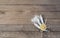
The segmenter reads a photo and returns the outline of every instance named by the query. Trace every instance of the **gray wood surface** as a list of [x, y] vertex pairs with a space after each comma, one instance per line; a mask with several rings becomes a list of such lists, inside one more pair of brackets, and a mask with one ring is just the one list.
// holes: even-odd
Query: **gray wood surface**
[[[41, 32], [0, 32], [0, 38], [59, 38], [60, 36], [60, 32], [46, 32], [48, 33], [45, 32], [41, 34]], [[43, 35], [43, 36], [42, 37], [42, 35]]]
[[12, 12], [10, 11], [15, 11], [20, 12], [18, 11], [23, 11], [23, 12], [27, 10], [30, 11], [28, 10], [32, 11], [45, 12], [60, 12], [60, 11], [59, 8], [60, 10], [60, 5], [48, 5], [50, 4], [46, 5], [45, 4], [39, 5], [29, 5], [31, 4], [24, 5], [26, 4], [18, 5], [19, 4], [15, 5], [14, 4], [12, 5], [8, 5], [10, 4], [6, 5], [5, 4], [3, 5], [4, 4], [0, 5], [0, 11], [4, 11], [4, 12], [8, 11]]
[[[60, 38], [60, 0], [0, 0], [0, 38]], [[42, 14], [46, 22], [46, 24], [49, 30], [48, 32], [40, 32], [42, 31], [38, 32], [40, 31], [35, 27], [31, 21], [31, 18], [35, 17], [33, 16], [35, 15], [39, 15]]]
[[[41, 38], [41, 33], [39, 32], [0, 32], [0, 38]], [[36, 36], [37, 35], [39, 36]]]
[[59, 4], [60, 2], [60, 0], [0, 0], [0, 4]]

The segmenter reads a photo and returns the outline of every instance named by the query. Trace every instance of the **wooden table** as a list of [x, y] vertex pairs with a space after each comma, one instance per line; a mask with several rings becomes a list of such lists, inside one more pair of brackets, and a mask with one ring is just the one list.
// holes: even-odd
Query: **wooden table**
[[[0, 0], [0, 38], [60, 38], [60, 0]], [[31, 18], [35, 17], [33, 16], [35, 15], [39, 15], [42, 14], [43, 15], [45, 20], [47, 19], [47, 22], [46, 23], [49, 29], [49, 32], [40, 32], [42, 31], [38, 32], [40, 31], [35, 27], [31, 21]]]

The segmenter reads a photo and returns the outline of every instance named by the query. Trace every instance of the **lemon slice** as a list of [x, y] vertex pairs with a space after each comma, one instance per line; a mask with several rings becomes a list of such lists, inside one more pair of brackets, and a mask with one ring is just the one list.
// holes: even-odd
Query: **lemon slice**
[[44, 23], [40, 25], [40, 29], [43, 31], [45, 31], [47, 28], [45, 24]]

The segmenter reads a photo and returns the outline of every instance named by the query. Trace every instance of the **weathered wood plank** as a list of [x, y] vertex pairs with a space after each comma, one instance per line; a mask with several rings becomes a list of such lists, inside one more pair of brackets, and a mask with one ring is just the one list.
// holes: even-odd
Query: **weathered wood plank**
[[[31, 18], [36, 14], [40, 14], [44, 15], [44, 18], [47, 18], [47, 24], [48, 28], [52, 30], [53, 31], [60, 31], [60, 30], [56, 30], [60, 28], [60, 19], [59, 15], [60, 13], [58, 12], [43, 12], [39, 13], [41, 12], [37, 13], [38, 12], [34, 13], [36, 12], [30, 12], [26, 10], [27, 11], [22, 13], [20, 12], [7, 12], [0, 15], [0, 25], [1, 23], [0, 27], [0, 31], [22, 31], [20, 30], [25, 31], [38, 31], [33, 25], [31, 21]], [[6, 24], [8, 25], [5, 25]], [[15, 26], [15, 24], [16, 24], [16, 25]], [[58, 27], [57, 28], [57, 26], [58, 26]], [[27, 30], [27, 28], [28, 28], [28, 29]]]
[[41, 33], [39, 32], [0, 32], [0, 38], [41, 38]]
[[23, 24], [1, 24], [0, 27], [0, 31], [36, 31], [34, 30], [38, 31], [37, 30], [33, 25]]
[[[45, 15], [43, 17], [49, 21], [49, 19], [52, 19], [50, 20], [51, 22], [53, 21], [55, 21], [55, 22], [58, 21], [59, 22], [60, 21], [60, 13], [59, 12], [30, 12], [30, 10], [26, 10], [25, 12], [5, 12], [5, 13], [0, 14], [0, 24], [31, 24], [31, 20], [34, 17], [34, 15], [40, 15], [40, 14]], [[51, 20], [53, 20], [51, 21]], [[55, 20], [54, 20], [55, 19]]]
[[0, 38], [46, 38], [44, 37], [49, 38], [59, 38], [60, 36], [60, 32], [50, 32], [42, 33], [42, 34], [41, 36], [41, 32], [0, 32]]
[[17, 12], [21, 11], [24, 12], [26, 10], [34, 11], [47, 12], [60, 12], [60, 6], [58, 5], [45, 5], [37, 6], [39, 5], [35, 6], [31, 5], [32, 6], [28, 5], [0, 5], [0, 10], [3, 11], [19, 11]]
[[[25, 24], [0, 24], [0, 31], [38, 31], [38, 29], [33, 26], [35, 25], [31, 24], [27, 24], [29, 23]], [[47, 23], [48, 28], [52, 31], [56, 31], [60, 31], [59, 29], [60, 27], [60, 21], [48, 20]], [[59, 30], [57, 30], [57, 29], [58, 29]]]
[[60, 32], [50, 32], [49, 37], [50, 38], [60, 38]]
[[59, 32], [53, 31], [55, 32], [43, 32], [43, 36], [42, 34], [43, 37], [41, 38], [59, 38], [60, 36], [60, 32]]
[[0, 4], [60, 4], [60, 0], [0, 0]]
[[[16, 31], [14, 32], [19, 31], [40, 31], [32, 24], [26, 23], [28, 24], [0, 24], [0, 31]], [[60, 31], [59, 28], [60, 30], [60, 20], [47, 20], [47, 24], [49, 31]]]

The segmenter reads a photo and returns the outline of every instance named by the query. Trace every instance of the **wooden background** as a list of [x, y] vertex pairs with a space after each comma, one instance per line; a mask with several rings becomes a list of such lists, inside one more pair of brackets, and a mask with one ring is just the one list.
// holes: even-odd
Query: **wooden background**
[[[0, 0], [0, 38], [60, 38], [60, 0]], [[34, 26], [31, 22], [31, 18], [33, 18], [35, 14], [36, 15], [40, 15], [41, 13], [44, 17], [46, 21], [47, 18], [47, 23], [46, 23], [49, 29], [49, 32], [40, 32], [42, 31], [38, 32], [40, 31], [35, 27]]]

